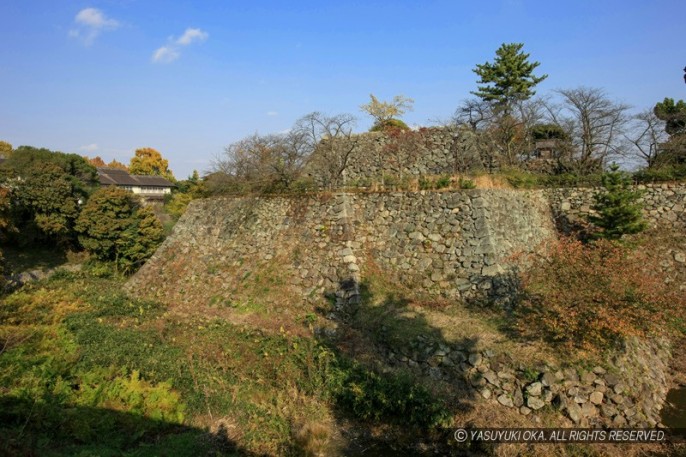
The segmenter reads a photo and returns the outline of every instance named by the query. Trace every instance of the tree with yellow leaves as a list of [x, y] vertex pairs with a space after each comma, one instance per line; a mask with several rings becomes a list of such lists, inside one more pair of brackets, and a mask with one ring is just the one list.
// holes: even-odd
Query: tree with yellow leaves
[[129, 173], [136, 175], [146, 175], [161, 176], [170, 180], [175, 181], [175, 179], [168, 167], [168, 160], [164, 159], [159, 151], [152, 148], [147, 147], [138, 149], [135, 151], [135, 155], [131, 160], [129, 166]]
[[13, 148], [11, 144], [5, 141], [0, 140], [0, 157], [8, 158], [11, 154], [13, 150]]
[[375, 121], [371, 131], [384, 130], [387, 128], [398, 128], [404, 130], [408, 129], [407, 125], [399, 119], [404, 113], [413, 109], [414, 100], [410, 98], [400, 95], [395, 96], [392, 101], [388, 102], [379, 100], [372, 94], [370, 94], [371, 102], [360, 106], [361, 110], [373, 117]]
[[120, 162], [115, 159], [114, 159], [106, 165], [109, 168], [119, 169], [127, 171], [129, 171], [128, 167], [124, 164]]
[[106, 164], [103, 159], [99, 156], [93, 157], [95, 158], [90, 158], [86, 156], [84, 156], [88, 163], [93, 166], [97, 168], [105, 167], [107, 165]]

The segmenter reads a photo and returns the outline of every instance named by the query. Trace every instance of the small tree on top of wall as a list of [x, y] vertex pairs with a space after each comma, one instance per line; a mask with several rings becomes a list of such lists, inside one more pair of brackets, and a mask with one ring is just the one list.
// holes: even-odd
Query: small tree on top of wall
[[616, 240], [620, 238], [625, 234], [634, 234], [643, 231], [647, 225], [642, 216], [642, 207], [638, 201], [641, 195], [640, 193], [631, 189], [631, 181], [628, 175], [620, 170], [618, 164], [612, 164], [609, 171], [603, 174], [602, 181], [603, 190], [596, 194], [593, 208], [598, 214], [589, 216], [589, 221], [602, 229], [595, 237]]
[[399, 119], [404, 113], [413, 109], [414, 100], [410, 98], [400, 95], [395, 96], [391, 102], [381, 101], [376, 98], [373, 94], [370, 94], [370, 103], [360, 106], [361, 110], [367, 113], [374, 118], [374, 124], [369, 131], [382, 131], [395, 129], [408, 130], [409, 128], [404, 122]]

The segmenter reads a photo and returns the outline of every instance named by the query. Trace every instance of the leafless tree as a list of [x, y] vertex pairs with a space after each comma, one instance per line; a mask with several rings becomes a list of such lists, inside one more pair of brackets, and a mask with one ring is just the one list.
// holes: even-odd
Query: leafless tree
[[473, 131], [478, 131], [483, 129], [489, 125], [494, 116], [492, 103], [487, 102], [477, 98], [470, 98], [462, 101], [458, 107], [452, 119], [453, 123], [458, 126], [467, 126]]
[[321, 177], [324, 185], [332, 188], [342, 183], [345, 171], [349, 165], [351, 159], [357, 148], [357, 143], [352, 132], [356, 122], [355, 116], [347, 114], [328, 116], [319, 112], [313, 112], [299, 119], [292, 130], [302, 136], [309, 149], [312, 153], [309, 159], [309, 164], [314, 173]]
[[467, 99], [460, 104], [453, 118], [453, 122], [460, 128], [468, 128], [472, 131], [477, 133], [477, 143], [482, 150], [481, 156], [491, 156], [495, 152], [498, 159], [502, 164], [514, 165], [533, 151], [533, 145], [529, 133], [530, 129], [545, 117], [543, 102], [539, 99], [523, 100], [511, 103], [506, 110], [494, 103], [478, 99]]
[[268, 191], [288, 189], [292, 183], [299, 175], [301, 169], [311, 151], [308, 140], [302, 132], [290, 131], [284, 134], [263, 135], [255, 134], [233, 143], [227, 147], [222, 155], [216, 158], [211, 165], [211, 173], [215, 176], [211, 182], [222, 188], [216, 190], [225, 191], [229, 190], [240, 191]]
[[574, 89], [558, 90], [561, 100], [561, 104], [547, 104], [547, 111], [551, 121], [565, 129], [572, 139], [574, 146], [574, 164], [578, 171], [587, 172], [603, 166], [612, 158], [622, 155], [622, 144], [625, 138], [624, 133], [630, 117], [626, 114], [630, 106], [611, 100], [601, 88], [578, 87]]
[[655, 163], [658, 152], [658, 146], [667, 141], [668, 136], [665, 131], [665, 123], [656, 116], [653, 109], [648, 109], [633, 116], [631, 124], [625, 137], [632, 146], [634, 155], [640, 159], [645, 161], [648, 167], [652, 167]]

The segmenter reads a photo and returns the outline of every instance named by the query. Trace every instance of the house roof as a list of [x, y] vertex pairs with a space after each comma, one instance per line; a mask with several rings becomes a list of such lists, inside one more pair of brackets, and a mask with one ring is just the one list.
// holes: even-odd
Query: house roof
[[166, 179], [160, 176], [130, 175], [127, 171], [119, 169], [102, 167], [97, 169], [101, 186], [102, 185], [132, 186], [149, 187], [175, 187], [175, 185]]

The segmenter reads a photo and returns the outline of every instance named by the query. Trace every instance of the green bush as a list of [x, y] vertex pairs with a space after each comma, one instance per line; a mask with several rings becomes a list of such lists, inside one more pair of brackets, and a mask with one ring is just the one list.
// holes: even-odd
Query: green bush
[[410, 130], [406, 123], [401, 120], [397, 119], [390, 119], [379, 122], [377, 122], [370, 128], [370, 132], [383, 132], [389, 130]]
[[619, 239], [625, 234], [634, 234], [642, 231], [648, 226], [642, 216], [642, 206], [638, 203], [641, 193], [631, 189], [631, 180], [627, 174], [619, 170], [618, 165], [613, 164], [608, 172], [603, 175], [602, 184], [604, 189], [596, 194], [593, 208], [598, 214], [588, 216], [590, 222], [603, 230], [595, 235], [600, 238], [613, 239]]
[[503, 174], [510, 185], [515, 188], [522, 189], [527, 189], [540, 187], [542, 185], [541, 180], [541, 176], [533, 173], [513, 168], [514, 169], [509, 169], [503, 170]]
[[682, 180], [686, 179], [686, 165], [680, 166], [666, 166], [655, 168], [648, 168], [637, 171], [633, 175], [633, 180], [638, 183], [650, 183]]
[[365, 177], [360, 177], [360, 178], [353, 180], [349, 185], [350, 187], [361, 188], [367, 188], [371, 186], [372, 182], [371, 178]]
[[353, 365], [345, 382], [338, 401], [356, 416], [362, 419], [375, 421], [384, 420], [396, 421], [428, 428], [441, 426], [447, 423], [449, 415], [445, 407], [429, 390], [413, 381], [410, 376], [403, 373], [398, 375], [380, 374], [357, 365]]
[[395, 175], [391, 174], [384, 174], [382, 178], [385, 187], [390, 188], [397, 187], [400, 185], [401, 181], [399, 177]]
[[98, 278], [109, 278], [113, 277], [115, 273], [113, 264], [110, 262], [105, 262], [94, 260], [89, 260], [84, 266], [84, 272], [91, 276]]
[[291, 189], [296, 193], [301, 193], [316, 192], [319, 187], [316, 182], [312, 177], [301, 177], [293, 182], [291, 185]]
[[165, 195], [165, 208], [166, 212], [174, 218], [174, 220], [178, 220], [184, 213], [188, 205], [194, 198], [192, 194], [188, 193], [178, 193], [178, 192], [171, 195]]
[[472, 189], [476, 188], [476, 185], [473, 180], [468, 179], [460, 178], [458, 182], [458, 185], [460, 189]]
[[[11, 189], [12, 201], [11, 221], [18, 230], [16, 236], [20, 242], [33, 245], [37, 242], [51, 242], [48, 244], [75, 245], [76, 238], [73, 225], [79, 214], [79, 202], [85, 200], [97, 184], [97, 171], [84, 158], [76, 154], [67, 154], [20, 145], [0, 166], [0, 188], [5, 187]], [[5, 200], [6, 195], [0, 195], [0, 200]], [[0, 219], [0, 229], [5, 224]]]
[[549, 187], [594, 187], [601, 185], [602, 174], [597, 173], [581, 174], [565, 172], [565, 173], [554, 174], [536, 173], [516, 168], [508, 168], [501, 171], [509, 184], [516, 188], [527, 189]]
[[442, 176], [440, 176], [435, 182], [435, 188], [438, 189], [442, 189], [450, 186], [451, 184], [451, 177], [446, 175]]
[[164, 236], [163, 227], [155, 215], [132, 195], [124, 190], [113, 187], [108, 187], [97, 190], [87, 202], [76, 222], [76, 230], [79, 234], [79, 240], [83, 247], [101, 261], [113, 261], [119, 270], [126, 274], [132, 273], [144, 263], [154, 252]]

